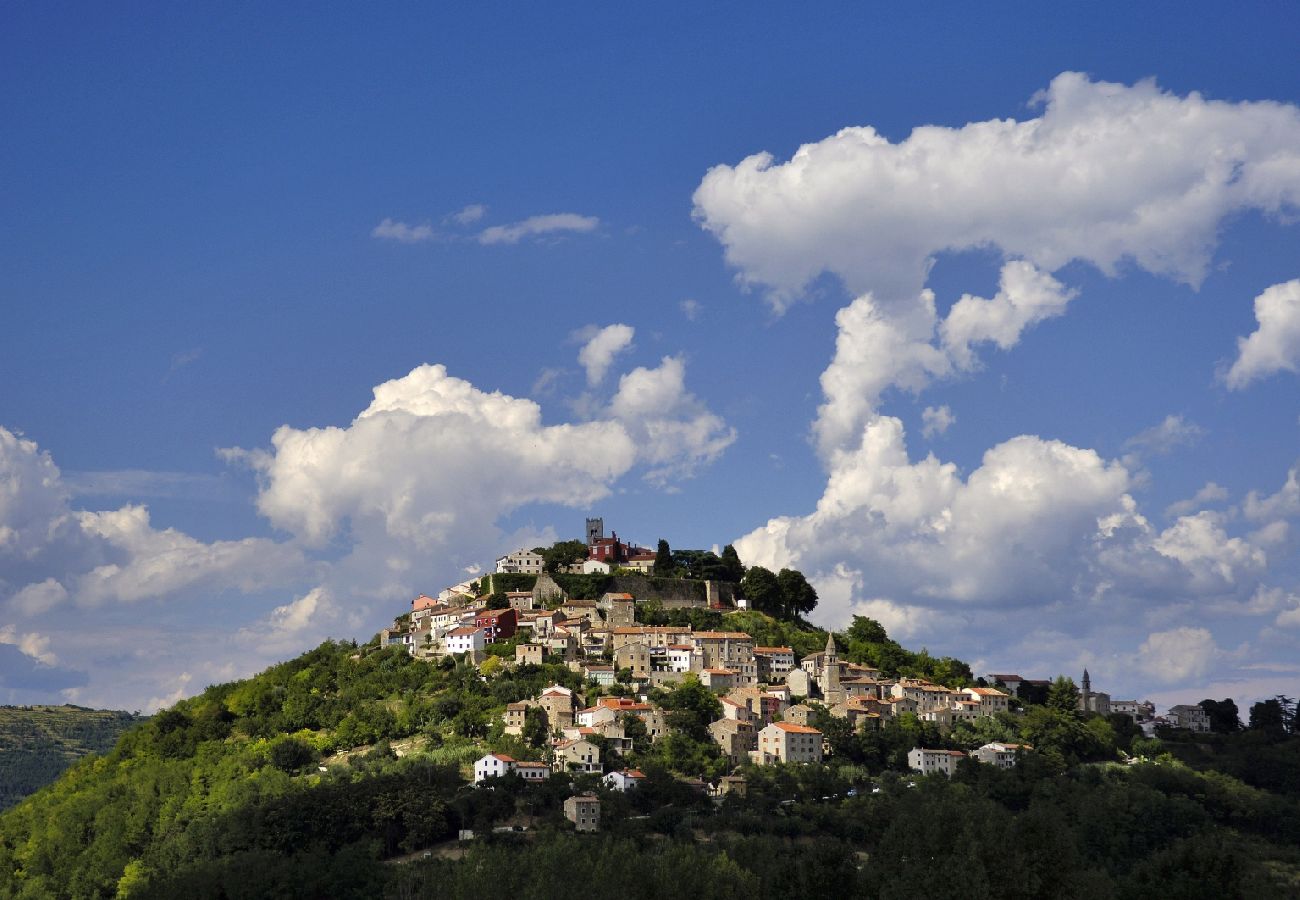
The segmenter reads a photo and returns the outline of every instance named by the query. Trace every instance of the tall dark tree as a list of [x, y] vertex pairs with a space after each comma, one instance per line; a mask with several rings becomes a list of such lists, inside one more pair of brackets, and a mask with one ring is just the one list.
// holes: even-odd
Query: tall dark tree
[[542, 747], [549, 736], [549, 731], [545, 714], [543, 710], [537, 707], [530, 707], [525, 712], [525, 719], [521, 734], [522, 739], [529, 745], [533, 747]]
[[804, 575], [799, 571], [786, 568], [781, 570], [776, 577], [781, 596], [781, 605], [784, 618], [792, 620], [811, 612], [817, 605], [818, 596], [815, 590], [807, 581]]
[[1061, 675], [1054, 680], [1048, 692], [1047, 705], [1063, 713], [1074, 713], [1078, 710], [1079, 690], [1071, 678]]
[[752, 609], [778, 618], [782, 613], [782, 596], [776, 575], [769, 570], [760, 566], [750, 566], [741, 584], [741, 591]]
[[664, 539], [659, 539], [653, 570], [654, 574], [658, 576], [672, 576], [676, 568], [668, 541]]
[[720, 580], [733, 583], [739, 583], [744, 577], [745, 569], [733, 545], [727, 544], [723, 549], [720, 557], [721, 563]]
[[1217, 733], [1232, 733], [1241, 729], [1241, 725], [1238, 708], [1233, 699], [1229, 698], [1221, 701], [1206, 699], [1199, 704], [1208, 717], [1211, 731]]
[[1288, 697], [1279, 696], [1252, 704], [1249, 715], [1249, 727], [1253, 730], [1260, 730], [1279, 736], [1294, 730], [1296, 719], [1296, 703]]

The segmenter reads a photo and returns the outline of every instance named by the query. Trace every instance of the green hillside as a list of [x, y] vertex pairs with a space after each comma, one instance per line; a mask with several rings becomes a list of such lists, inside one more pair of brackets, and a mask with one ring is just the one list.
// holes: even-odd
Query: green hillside
[[[1036, 714], [1044, 749], [1009, 771], [964, 761], [952, 779], [897, 773], [897, 752], [914, 741], [938, 738], [912, 717], [872, 736], [826, 732], [835, 752], [823, 765], [743, 767], [748, 792], [715, 801], [684, 776], [723, 772], [715, 745], [700, 735], [719, 703], [696, 682], [651, 694], [666, 712], [671, 734], [650, 746], [642, 739], [629, 757], [648, 777], [627, 795], [604, 789], [596, 775], [560, 772], [536, 784], [509, 775], [489, 790], [469, 787], [470, 765], [488, 749], [537, 760], [541, 744], [501, 733], [500, 711], [552, 683], [583, 690], [578, 676], [562, 665], [504, 667], [495, 656], [480, 667], [449, 659], [432, 665], [398, 650], [331, 642], [244, 681], [218, 685], [129, 729], [109, 753], [76, 762], [56, 783], [0, 815], [0, 898], [471, 898], [787, 898], [791, 896], [1016, 898], [1063, 897], [1286, 897], [1300, 890], [1300, 806], [1292, 793], [1164, 759], [1128, 766], [1087, 760], [1116, 755], [1115, 733], [1105, 721], [1047, 709]], [[836, 638], [850, 653], [961, 681], [963, 664], [902, 650], [867, 619]], [[812, 648], [826, 633], [748, 613], [726, 617], [726, 623]], [[601, 834], [579, 836], [561, 814], [564, 800], [578, 790], [595, 791], [602, 800]], [[477, 832], [473, 842], [457, 842], [462, 828]]]
[[87, 754], [111, 749], [125, 730], [140, 721], [140, 717], [121, 711], [96, 710], [67, 705], [63, 706], [0, 706], [0, 809], [7, 808], [53, 781], [74, 762]]

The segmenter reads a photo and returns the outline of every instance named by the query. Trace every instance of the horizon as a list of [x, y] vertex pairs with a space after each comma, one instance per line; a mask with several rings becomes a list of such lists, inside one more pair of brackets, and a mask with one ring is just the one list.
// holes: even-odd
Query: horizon
[[834, 630], [869, 615], [906, 647], [964, 659], [975, 674], [1092, 675], [1097, 690], [1167, 706], [1232, 697], [1239, 706], [1300, 690], [1300, 251], [1300, 63], [1290, 45], [1300, 10], [1195, 4], [1159, 9], [944, 11], [714, 7], [678, 19], [649, 11], [348, 9], [18, 7], [0, 11], [0, 155], [8, 172], [0, 221], [0, 703], [152, 710], [298, 655], [328, 638], [365, 640], [420, 593], [434, 594], [505, 553], [567, 538], [588, 515], [646, 546], [709, 549], [733, 543], [745, 565], [801, 569], [821, 594], [811, 622]]

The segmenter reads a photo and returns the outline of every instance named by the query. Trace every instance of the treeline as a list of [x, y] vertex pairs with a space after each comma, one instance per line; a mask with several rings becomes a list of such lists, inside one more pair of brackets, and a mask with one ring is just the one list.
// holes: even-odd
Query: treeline
[[[1300, 861], [1294, 843], [1300, 835], [1297, 802], [1252, 790], [1226, 777], [1200, 774], [1170, 763], [1106, 768], [1087, 767], [1054, 777], [966, 763], [952, 779], [886, 777], [868, 788], [850, 767], [768, 767], [747, 771], [748, 793], [726, 798], [722, 807], [654, 778], [630, 795], [605, 794], [602, 835], [574, 836], [544, 818], [534, 840], [511, 838], [475, 843], [463, 858], [421, 861], [394, 871], [387, 896], [476, 900], [548, 898], [570, 889], [592, 898], [754, 897], [835, 896], [909, 900], [916, 897], [1004, 900], [1057, 897], [1139, 900], [1154, 896], [1201, 898], [1294, 896]], [[529, 787], [519, 786], [517, 809], [537, 803]]]

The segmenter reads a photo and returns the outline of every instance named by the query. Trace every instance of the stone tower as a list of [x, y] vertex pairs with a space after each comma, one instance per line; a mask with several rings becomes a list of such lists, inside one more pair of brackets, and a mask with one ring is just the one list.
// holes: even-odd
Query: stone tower
[[603, 517], [586, 518], [586, 542], [589, 547], [593, 545], [596, 540], [603, 539], [604, 535]]
[[1085, 712], [1090, 711], [1092, 707], [1091, 696], [1091, 687], [1089, 671], [1085, 668], [1083, 672], [1082, 683], [1082, 688], [1079, 700], [1080, 704], [1080, 709]]
[[840, 682], [840, 668], [833, 633], [828, 632], [828, 638], [826, 648], [822, 659], [821, 688], [823, 697], [828, 705], [838, 702], [841, 698], [842, 690]]

